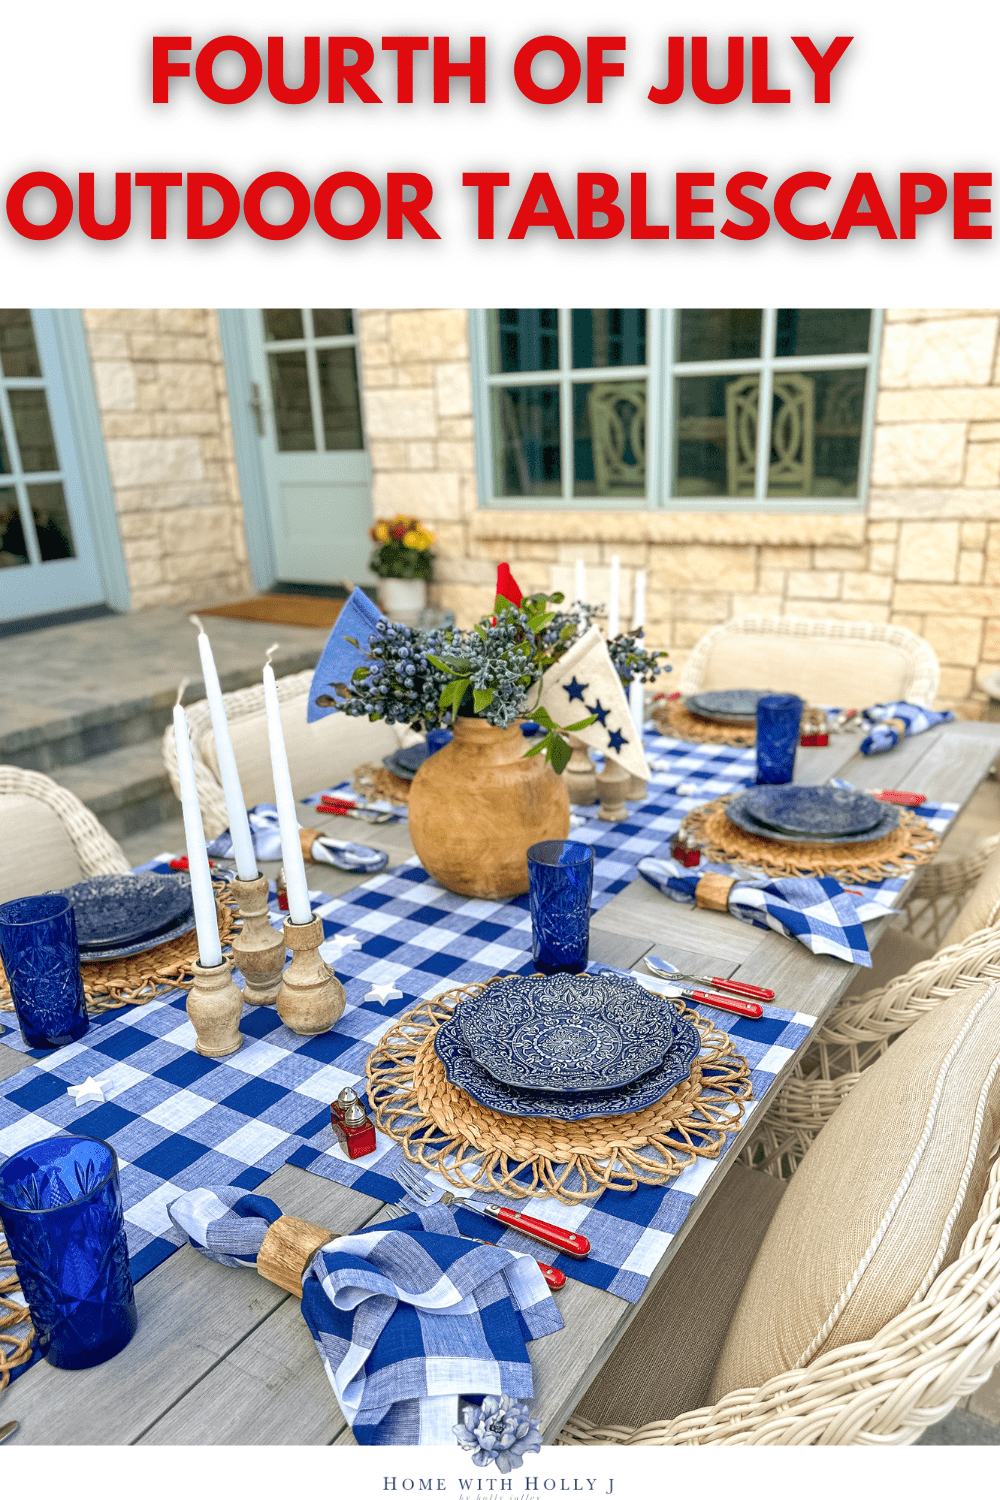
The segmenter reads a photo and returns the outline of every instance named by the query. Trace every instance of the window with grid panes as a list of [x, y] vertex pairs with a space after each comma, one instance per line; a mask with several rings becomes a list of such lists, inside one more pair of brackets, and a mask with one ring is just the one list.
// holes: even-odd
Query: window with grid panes
[[26, 567], [75, 556], [75, 546], [63, 485], [63, 475], [50, 414], [47, 390], [34, 333], [30, 309], [0, 309], [0, 567]]
[[807, 509], [856, 508], [865, 499], [873, 424], [880, 315], [873, 309], [493, 309], [471, 315], [481, 503], [503, 506], [582, 506]]

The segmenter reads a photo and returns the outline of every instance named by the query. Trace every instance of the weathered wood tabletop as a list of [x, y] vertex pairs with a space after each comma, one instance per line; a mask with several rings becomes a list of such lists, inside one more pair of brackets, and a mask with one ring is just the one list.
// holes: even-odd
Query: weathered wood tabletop
[[[300, 1313], [298, 1300], [251, 1272], [209, 1263], [188, 1246], [173, 1255], [135, 1286], [140, 1328], [126, 1350], [93, 1370], [66, 1373], [41, 1361], [12, 1385], [2, 1400], [2, 1417], [22, 1423], [12, 1442], [35, 1444], [322, 1444], [353, 1442]], [[591, 956], [629, 968], [657, 946], [679, 963], [775, 988], [787, 1005], [822, 1019], [854, 977], [857, 969], [829, 956], [816, 956], [797, 943], [721, 914], [677, 905], [638, 879], [593, 917]], [[571, 1279], [558, 1295], [566, 1328], [530, 1346], [536, 1392], [531, 1405], [551, 1442], [647, 1298], [738, 1153], [730, 1150], [699, 1195], [681, 1231], [674, 1237], [636, 1305]], [[799, 752], [795, 780], [815, 785], [840, 774], [860, 787], [898, 787], [964, 806], [1000, 754], [1000, 724], [954, 723], [905, 741], [889, 754], [868, 759], [856, 754], [857, 736], [838, 735], [827, 748]], [[259, 1188], [290, 1212], [348, 1233], [380, 1218], [382, 1203], [297, 1168], [284, 1166]], [[405, 824], [371, 826], [364, 838], [402, 858], [410, 853]], [[363, 879], [322, 868], [323, 888], [336, 895]], [[0, 1079], [30, 1064], [31, 1059], [0, 1045]], [[885, 924], [879, 921], [866, 929], [874, 947]], [[344, 826], [317, 816], [316, 826]]]

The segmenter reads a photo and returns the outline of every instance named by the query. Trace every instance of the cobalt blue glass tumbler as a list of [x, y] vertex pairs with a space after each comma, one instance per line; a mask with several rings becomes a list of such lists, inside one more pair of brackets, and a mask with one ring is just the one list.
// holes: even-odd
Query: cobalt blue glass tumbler
[[545, 974], [561, 972], [580, 973], [586, 969], [589, 951], [589, 932], [594, 862], [593, 849], [588, 845], [571, 841], [549, 840], [533, 844], [527, 851], [529, 878], [529, 902], [532, 925], [532, 952], [536, 971]]
[[106, 1361], [126, 1346], [136, 1329], [137, 1316], [126, 1241], [116, 1152], [105, 1142], [90, 1137], [54, 1136], [19, 1150], [0, 1169], [0, 1219], [44, 1357], [53, 1365], [65, 1369], [85, 1369]]
[[89, 1023], [82, 980], [74, 910], [65, 896], [50, 893], [17, 899], [0, 906], [0, 953], [24, 1042], [31, 1048], [57, 1048], [79, 1039], [86, 1033]]
[[797, 747], [799, 742], [803, 700], [794, 694], [773, 694], [763, 696], [757, 701], [756, 718], [756, 732], [757, 784], [786, 784], [792, 781]]

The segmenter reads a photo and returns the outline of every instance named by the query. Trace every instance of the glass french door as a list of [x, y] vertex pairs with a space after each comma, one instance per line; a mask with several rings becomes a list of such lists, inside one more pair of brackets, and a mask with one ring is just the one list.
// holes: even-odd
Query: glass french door
[[0, 620], [5, 622], [100, 603], [104, 597], [59, 359], [51, 313], [39, 310], [0, 308]]
[[252, 405], [261, 452], [278, 578], [290, 582], [337, 584], [372, 580], [367, 564], [372, 544], [367, 530], [372, 523], [371, 466], [365, 443], [358, 373], [358, 338], [353, 310], [274, 308], [248, 312], [248, 338], [252, 385]]

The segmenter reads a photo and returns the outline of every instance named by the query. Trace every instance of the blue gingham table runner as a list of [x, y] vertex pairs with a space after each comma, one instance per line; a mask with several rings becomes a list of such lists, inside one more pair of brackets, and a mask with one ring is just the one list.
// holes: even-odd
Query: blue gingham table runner
[[[337, 1147], [329, 1125], [329, 1102], [344, 1085], [364, 1087], [366, 1057], [398, 1014], [453, 985], [485, 979], [499, 972], [532, 972], [527, 897], [500, 903], [465, 898], [446, 891], [414, 859], [371, 878], [342, 897], [311, 896], [327, 937], [323, 950], [346, 986], [346, 1012], [331, 1032], [305, 1039], [284, 1028], [273, 1007], [247, 1007], [243, 1017], [244, 1046], [226, 1059], [205, 1059], [196, 1054], [183, 992], [93, 1018], [85, 1039], [52, 1053], [34, 1053], [34, 1065], [0, 1084], [0, 1158], [61, 1129], [100, 1136], [118, 1151], [133, 1274], [137, 1280], [166, 1258], [180, 1242], [165, 1207], [184, 1188], [227, 1183], [251, 1192], [286, 1161], [381, 1199], [401, 1199], [395, 1175], [403, 1150], [383, 1136], [376, 1154], [352, 1163]], [[722, 746], [696, 746], [646, 733], [647, 754], [652, 758], [648, 800], [616, 825], [586, 815], [573, 836], [594, 844], [594, 907], [599, 909], [636, 877], [639, 858], [666, 852], [670, 836], [691, 807], [753, 782], [753, 752]], [[589, 1236], [594, 1252], [585, 1262], [557, 1256], [555, 1263], [569, 1275], [634, 1301], [717, 1163], [702, 1159], [662, 1188], [641, 1187], [632, 1193], [607, 1191], [596, 1201], [571, 1207], [548, 1199], [537, 1205], [546, 1217]], [[779, 1073], [805, 1040], [814, 1018], [770, 1006], [765, 1020], [752, 1022], [717, 1011], [706, 1012], [718, 1028], [728, 1031], [751, 1066], [751, 1121]], [[531, 1246], [516, 1233], [459, 1210], [460, 1230], [523, 1251]], [[78, 1107], [65, 1090], [91, 1076], [103, 1082], [107, 1103]], [[944, 830], [955, 809], [944, 804], [924, 804], [919, 811], [937, 832]], [[867, 887], [891, 900], [902, 879]], [[20, 1051], [27, 1050], [15, 1028], [0, 1039]], [[0, 1012], [0, 1026], [12, 1027], [13, 1015]], [[272, 893], [272, 922], [282, 921]], [[144, 867], [166, 870], [165, 857]]]

